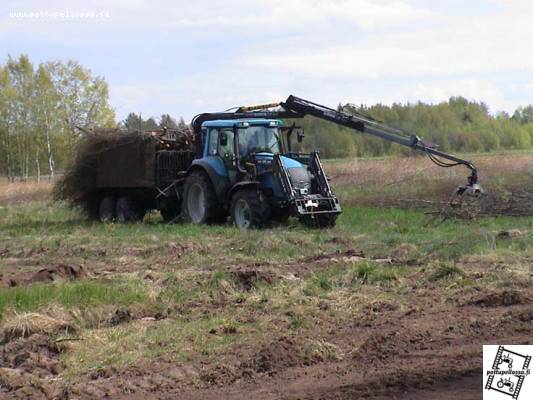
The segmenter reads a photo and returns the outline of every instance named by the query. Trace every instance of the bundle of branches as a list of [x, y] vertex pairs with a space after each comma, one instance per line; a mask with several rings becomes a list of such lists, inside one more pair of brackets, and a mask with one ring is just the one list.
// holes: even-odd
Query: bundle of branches
[[98, 155], [117, 147], [134, 143], [140, 144], [144, 141], [152, 140], [156, 142], [156, 149], [177, 150], [194, 150], [194, 137], [189, 127], [183, 127], [175, 130], [158, 130], [147, 132], [126, 132], [119, 129], [102, 129], [88, 130], [80, 129], [81, 133], [76, 152], [72, 162], [65, 172], [61, 179], [56, 182], [53, 191], [53, 198], [57, 201], [65, 201], [72, 206], [79, 206], [89, 217], [96, 217], [98, 213], [99, 198], [96, 186]]

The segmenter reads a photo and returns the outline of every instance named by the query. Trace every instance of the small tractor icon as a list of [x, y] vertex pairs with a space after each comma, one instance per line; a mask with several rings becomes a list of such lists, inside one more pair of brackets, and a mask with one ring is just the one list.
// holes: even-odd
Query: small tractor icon
[[508, 389], [509, 393], [513, 393], [514, 389], [514, 384], [511, 380], [510, 378], [505, 379], [504, 380], [502, 376], [499, 381], [497, 383], [497, 387], [501, 389], [502, 388], [506, 387], [510, 388]]
[[500, 359], [498, 363], [498, 366], [502, 364], [503, 363], [507, 363], [509, 369], [512, 369], [513, 360], [508, 353], [507, 355], [503, 355]]

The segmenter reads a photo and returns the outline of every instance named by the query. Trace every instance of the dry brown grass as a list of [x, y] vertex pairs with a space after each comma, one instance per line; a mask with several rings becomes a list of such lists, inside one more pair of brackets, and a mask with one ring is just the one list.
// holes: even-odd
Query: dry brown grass
[[72, 333], [77, 331], [69, 315], [62, 309], [58, 307], [54, 308], [41, 313], [35, 312], [26, 312], [20, 313], [14, 312], [10, 315], [6, 316], [2, 324], [2, 342], [5, 343], [19, 337], [27, 337], [33, 334], [38, 333], [52, 335], [63, 332]]
[[[454, 190], [460, 185], [465, 185], [470, 172], [467, 168], [460, 166], [449, 168], [438, 167], [425, 157], [370, 159], [326, 162], [325, 168], [332, 181], [332, 185], [345, 206], [359, 206], [430, 207], [447, 204]], [[488, 194], [477, 201], [476, 208], [482, 207], [476, 214], [497, 215], [533, 215], [533, 152], [518, 152], [509, 154], [474, 155], [471, 160], [478, 166], [479, 182]]]
[[[369, 159], [332, 162], [326, 162], [327, 172], [337, 186], [370, 184], [393, 185], [419, 179], [456, 182], [463, 183], [468, 175], [468, 170], [460, 166], [452, 168], [442, 168], [435, 165], [427, 157], [410, 157], [379, 159]], [[515, 154], [500, 155], [496, 154], [473, 156], [471, 158], [478, 168], [481, 183], [489, 183], [505, 179], [520, 177], [533, 177], [533, 153], [513, 153]]]
[[53, 181], [43, 181], [39, 182], [33, 181], [8, 183], [7, 180], [0, 180], [0, 206], [6, 206], [24, 202], [49, 199], [53, 184]]

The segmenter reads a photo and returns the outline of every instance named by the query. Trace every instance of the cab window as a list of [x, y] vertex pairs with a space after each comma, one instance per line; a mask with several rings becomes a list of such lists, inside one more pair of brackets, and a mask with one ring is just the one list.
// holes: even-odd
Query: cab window
[[225, 134], [226, 139], [226, 143], [227, 144], [223, 145], [220, 140], [219, 141], [218, 154], [223, 157], [233, 155], [234, 151], [234, 134], [232, 129], [222, 129], [221, 132], [220, 137], [221, 137]]
[[218, 129], [214, 128], [211, 128], [209, 132], [208, 153], [208, 155], [216, 155], [217, 153], [218, 139]]

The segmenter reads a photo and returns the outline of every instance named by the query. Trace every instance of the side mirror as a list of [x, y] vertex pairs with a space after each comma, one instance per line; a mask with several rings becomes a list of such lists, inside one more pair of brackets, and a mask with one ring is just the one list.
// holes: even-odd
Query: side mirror
[[219, 137], [220, 145], [221, 146], [227, 146], [228, 142], [227, 132], [221, 132]]
[[297, 136], [297, 142], [300, 143], [302, 142], [305, 135], [304, 132], [303, 128], [298, 128], [296, 132]]

